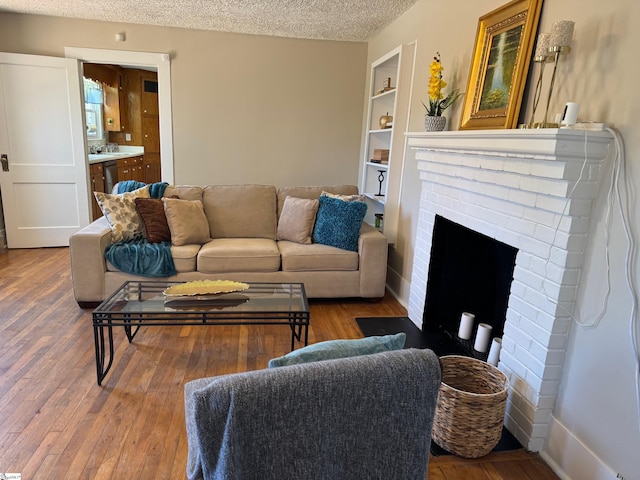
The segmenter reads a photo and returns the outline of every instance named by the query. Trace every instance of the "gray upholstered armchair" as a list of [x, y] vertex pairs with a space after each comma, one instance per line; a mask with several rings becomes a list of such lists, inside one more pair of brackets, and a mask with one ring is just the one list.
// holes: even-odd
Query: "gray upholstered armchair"
[[189, 447], [187, 473], [189, 479], [268, 480], [338, 480], [349, 479], [422, 480], [426, 479], [433, 420], [441, 378], [440, 363], [431, 350], [407, 349], [341, 359], [331, 360], [196, 380], [185, 385], [185, 411]]

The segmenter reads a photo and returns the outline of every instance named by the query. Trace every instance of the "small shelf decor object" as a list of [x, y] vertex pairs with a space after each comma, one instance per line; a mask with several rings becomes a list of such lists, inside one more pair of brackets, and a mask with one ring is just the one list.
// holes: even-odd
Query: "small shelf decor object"
[[442, 91], [448, 85], [443, 79], [442, 72], [444, 69], [441, 63], [440, 53], [438, 51], [430, 65], [430, 74], [428, 88], [429, 104], [422, 103], [426, 110], [425, 119], [425, 131], [440, 131], [444, 130], [446, 123], [446, 118], [442, 116], [443, 112], [457, 100], [462, 94], [456, 89], [452, 91], [445, 97]]
[[388, 164], [389, 156], [389, 149], [374, 149], [374, 152], [372, 156], [371, 161], [372, 163], [387, 164]]
[[435, 443], [451, 453], [466, 458], [476, 458], [489, 454], [498, 443], [502, 433], [508, 393], [508, 380], [505, 374], [496, 367], [478, 359], [462, 356], [451, 355], [441, 357], [442, 369], [442, 381], [437, 403], [433, 427], [432, 437]]
[[389, 116], [388, 112], [384, 115], [380, 116], [379, 123], [381, 129], [392, 128], [393, 116]]
[[479, 18], [474, 50], [460, 127], [461, 130], [470, 129], [504, 129], [515, 128], [517, 124], [531, 56], [543, 0], [514, 0]]
[[378, 192], [375, 196], [381, 197], [385, 196], [382, 190], [383, 183], [385, 179], [385, 170], [378, 170], [379, 174], [378, 176], [379, 188]]

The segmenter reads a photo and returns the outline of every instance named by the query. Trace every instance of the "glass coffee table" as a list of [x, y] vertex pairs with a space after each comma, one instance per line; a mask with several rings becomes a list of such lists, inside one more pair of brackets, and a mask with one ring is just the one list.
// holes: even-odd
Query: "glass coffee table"
[[113, 327], [123, 327], [130, 344], [141, 326], [171, 326], [264, 325], [287, 324], [291, 331], [291, 350], [295, 349], [295, 341], [308, 343], [308, 328], [311, 315], [303, 283], [248, 283], [249, 288], [240, 292], [179, 298], [164, 296], [164, 290], [181, 282], [127, 281], [92, 312], [98, 385], [100, 385], [112, 366], [114, 353]]

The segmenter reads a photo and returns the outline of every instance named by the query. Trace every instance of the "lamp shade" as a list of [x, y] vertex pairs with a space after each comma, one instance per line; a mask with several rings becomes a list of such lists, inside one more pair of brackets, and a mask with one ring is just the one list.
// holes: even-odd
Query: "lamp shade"
[[550, 39], [550, 33], [541, 33], [538, 35], [534, 57], [544, 57], [548, 56], [549, 43]]
[[549, 42], [549, 48], [560, 47], [562, 48], [570, 46], [572, 39], [575, 22], [574, 21], [563, 21], [558, 21], [553, 24]]

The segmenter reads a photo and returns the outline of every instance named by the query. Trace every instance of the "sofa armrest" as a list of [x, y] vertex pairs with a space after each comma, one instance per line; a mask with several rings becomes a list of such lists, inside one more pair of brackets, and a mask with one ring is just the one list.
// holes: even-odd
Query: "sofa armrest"
[[112, 235], [110, 227], [105, 217], [101, 217], [72, 235], [69, 244], [70, 248], [72, 279], [75, 299], [80, 304], [88, 304], [100, 302], [104, 299], [106, 263], [104, 251], [112, 241]]
[[385, 293], [387, 267], [388, 245], [386, 237], [380, 232], [367, 223], [363, 223], [360, 233], [358, 244], [360, 279], [360, 295], [364, 298], [382, 298]]

